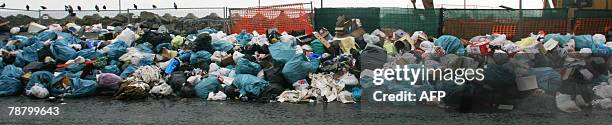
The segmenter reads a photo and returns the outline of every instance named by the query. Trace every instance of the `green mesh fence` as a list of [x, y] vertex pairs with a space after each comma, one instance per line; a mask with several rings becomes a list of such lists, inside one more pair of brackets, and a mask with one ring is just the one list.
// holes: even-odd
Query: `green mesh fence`
[[380, 24], [381, 28], [401, 29], [407, 32], [422, 31], [427, 33], [432, 36], [439, 36], [440, 22], [440, 9], [425, 9], [427, 10], [420, 9], [396, 8], [381, 8], [380, 13], [380, 19], [381, 17]]
[[549, 33], [563, 33], [572, 32], [578, 34], [587, 34], [602, 33], [612, 28], [612, 11], [606, 10], [576, 10], [575, 14], [575, 22], [570, 22], [573, 18], [569, 16], [569, 9], [533, 9], [515, 10], [493, 9], [431, 9], [425, 10], [421, 9], [397, 8], [324, 8], [315, 10], [315, 26], [318, 30], [323, 27], [330, 29], [334, 29], [337, 16], [345, 15], [349, 18], [360, 18], [367, 33], [377, 29], [402, 29], [408, 32], [419, 31], [424, 31], [431, 36], [452, 35], [465, 39], [469, 39], [475, 36], [490, 34], [495, 33], [506, 34], [510, 40], [519, 40], [527, 36], [531, 33], [535, 33], [542, 31]]
[[536, 33], [541, 30], [550, 33], [565, 33], [568, 31], [567, 24], [567, 9], [556, 9], [534, 10], [510, 10], [494, 9], [490, 10], [476, 9], [453, 9], [451, 10], [444, 10], [444, 18], [443, 33], [456, 36], [467, 39], [475, 36], [495, 33], [506, 34], [510, 40], [518, 40], [521, 38], [526, 37], [531, 33]]
[[[315, 10], [315, 31], [322, 28], [326, 28], [331, 31], [335, 28], [335, 24], [337, 20], [337, 17], [344, 15], [350, 19], [356, 18], [360, 20], [362, 24], [364, 29], [367, 32], [371, 32], [376, 29], [380, 28], [380, 20], [379, 16], [380, 8], [320, 8]], [[331, 32], [333, 35], [335, 33]]]
[[577, 10], [575, 13], [576, 18], [612, 18], [612, 11], [608, 10]]

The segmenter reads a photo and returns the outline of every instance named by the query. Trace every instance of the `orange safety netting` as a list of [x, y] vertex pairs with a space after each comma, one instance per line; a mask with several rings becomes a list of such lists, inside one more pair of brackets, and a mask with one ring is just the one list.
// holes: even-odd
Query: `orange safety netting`
[[576, 24], [573, 30], [574, 33], [577, 34], [596, 34], [600, 33], [601, 34], [605, 34], [611, 27], [612, 29], [612, 18], [577, 18], [576, 20]]
[[566, 33], [568, 29], [567, 20], [561, 19], [533, 19], [525, 18], [523, 19], [448, 19], [444, 21], [443, 33], [457, 36], [465, 39], [469, 39], [474, 36], [493, 33], [506, 34], [508, 39], [513, 40], [517, 40], [521, 38], [526, 37], [531, 33], [536, 33], [539, 31], [544, 31], [558, 33]]
[[277, 5], [273, 6], [265, 6], [253, 8], [233, 9], [230, 10], [231, 22], [232, 22], [231, 33], [238, 33], [244, 30], [249, 31], [256, 31], [260, 33], [266, 33], [266, 30], [276, 28], [281, 32], [288, 32], [297, 31], [304, 32], [308, 34], [315, 32], [310, 18], [309, 11], [304, 8], [304, 4], [300, 3], [298, 4]]

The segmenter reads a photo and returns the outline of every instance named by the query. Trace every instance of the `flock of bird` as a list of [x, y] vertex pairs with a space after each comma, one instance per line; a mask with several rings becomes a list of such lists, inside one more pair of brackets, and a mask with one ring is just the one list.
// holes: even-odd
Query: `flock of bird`
[[[65, 12], [66, 11], [67, 11], [72, 14], [74, 11], [73, 7], [70, 5], [64, 5]], [[95, 10], [98, 12], [100, 12], [100, 7], [97, 5], [95, 5]], [[5, 8], [6, 6], [6, 4], [4, 3], [0, 5], [0, 8]], [[42, 10], [46, 10], [48, 8], [45, 6], [40, 6], [40, 7]], [[31, 6], [27, 5], [25, 7], [27, 11], [29, 11]], [[174, 9], [178, 9], [178, 7], [176, 3], [173, 4]], [[138, 6], [135, 4], [133, 4], [133, 9], [138, 9]], [[82, 10], [82, 8], [81, 6], [77, 6], [77, 10], [80, 11]], [[104, 10], [106, 10], [107, 9], [106, 5], [103, 5], [102, 8]], [[156, 5], [152, 5], [152, 8], [156, 9], [157, 7]]]

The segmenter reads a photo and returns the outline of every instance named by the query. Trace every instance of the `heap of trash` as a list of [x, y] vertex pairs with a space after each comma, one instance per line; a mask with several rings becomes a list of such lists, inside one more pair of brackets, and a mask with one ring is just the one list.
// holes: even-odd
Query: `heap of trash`
[[[464, 109], [475, 106], [508, 107], [509, 100], [523, 98], [527, 96], [553, 96], [559, 109], [566, 112], [575, 112], [590, 106], [606, 109], [612, 108], [612, 42], [607, 42], [605, 35], [546, 34], [541, 32], [514, 42], [506, 39], [505, 34], [493, 34], [474, 37], [468, 41], [448, 34], [435, 38], [420, 30], [411, 34], [400, 29], [393, 31], [376, 30], [370, 33], [364, 31], [358, 19], [339, 18], [333, 31], [322, 29], [313, 33], [279, 31], [271, 28], [264, 33], [242, 31], [237, 34], [228, 34], [213, 28], [206, 28], [182, 34], [172, 34], [162, 26], [152, 30], [139, 24], [123, 26], [108, 26], [104, 29], [102, 25], [82, 26], [71, 23], [65, 25], [53, 24], [48, 26], [32, 23], [26, 29], [17, 27], [9, 28], [5, 26], [1, 31], [0, 65], [2, 69], [0, 75], [0, 96], [25, 95], [32, 98], [72, 98], [98, 96], [110, 96], [119, 100], [174, 97], [189, 98], [200, 98], [213, 101], [228, 100], [239, 100], [247, 102], [284, 102], [299, 103], [339, 101], [343, 103], [372, 102], [371, 92], [377, 89], [390, 92], [409, 91], [444, 91], [448, 94], [438, 102], [415, 102], [411, 105], [436, 105], [442, 107]], [[374, 85], [372, 81], [374, 75], [373, 70], [381, 68], [393, 68], [397, 65], [456, 68], [483, 68], [485, 78], [481, 81], [469, 81], [461, 86], [447, 81], [419, 81], [414, 85], [405, 84], [395, 80], [387, 80], [381, 85]]]

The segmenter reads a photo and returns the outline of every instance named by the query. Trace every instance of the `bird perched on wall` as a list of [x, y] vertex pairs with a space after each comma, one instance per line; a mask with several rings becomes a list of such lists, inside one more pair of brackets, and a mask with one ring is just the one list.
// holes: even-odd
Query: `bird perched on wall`
[[0, 8], [4, 8], [6, 5], [4, 2], [1, 6], [0, 4]]
[[98, 13], [100, 10], [100, 9], [98, 5], [95, 5], [95, 9]]
[[81, 6], [77, 6], [78, 11], [81, 11], [82, 7], [81, 9]]
[[74, 12], [73, 7], [69, 5], [68, 8], [68, 12], [69, 14], [73, 14]]
[[26, 5], [26, 10], [30, 11], [28, 10], [30, 9], [29, 5]]
[[174, 3], [174, 9], [177, 9], [178, 8], [176, 3]]
[[158, 7], [156, 5], [152, 5], [152, 9], [153, 7], [154, 9]]
[[64, 7], [65, 11], [68, 11], [68, 6], [66, 5], [64, 5], [65, 9]]
[[39, 6], [42, 8], [40, 9], [46, 10], [48, 8], [44, 6]]
[[136, 4], [133, 4], [134, 9], [138, 10], [136, 9], [138, 9]]
[[102, 8], [105, 10], [107, 9], [107, 8], [104, 4]]

